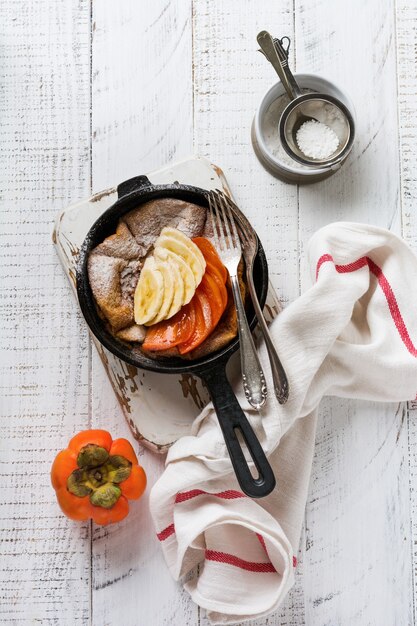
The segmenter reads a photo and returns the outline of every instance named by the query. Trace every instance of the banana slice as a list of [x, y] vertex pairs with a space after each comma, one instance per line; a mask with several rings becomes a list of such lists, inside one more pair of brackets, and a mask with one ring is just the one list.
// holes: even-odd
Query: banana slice
[[196, 288], [201, 281], [205, 270], [205, 261], [203, 266], [199, 257], [192, 248], [177, 239], [170, 236], [160, 235], [156, 241], [155, 246], [165, 248], [183, 258], [185, 262], [191, 269], [195, 278]]
[[182, 305], [188, 304], [194, 295], [196, 287], [196, 281], [191, 267], [186, 263], [182, 257], [168, 249], [159, 246], [154, 249], [154, 256], [161, 260], [168, 261], [172, 264], [177, 266], [182, 278], [184, 286], [184, 292], [182, 298]]
[[169, 319], [179, 311], [182, 307], [184, 303], [184, 283], [179, 267], [176, 263], [169, 260], [168, 263], [172, 271], [174, 282], [174, 294], [171, 306], [165, 319]]
[[140, 275], [139, 280], [134, 293], [134, 316], [136, 324], [141, 325], [146, 323], [158, 315], [162, 305], [164, 297], [164, 278], [162, 273], [158, 270], [154, 259], [150, 257], [145, 262]]
[[150, 326], [175, 315], [183, 305], [188, 304], [194, 295], [197, 287], [201, 281], [207, 264], [200, 250], [188, 236], [174, 228], [164, 228], [155, 243], [153, 256], [146, 259], [134, 294], [134, 314], [136, 324]]
[[179, 230], [175, 228], [169, 227], [164, 227], [161, 232], [162, 236], [172, 237], [183, 243], [185, 245], [192, 250], [193, 250], [199, 259], [204, 270], [206, 266], [205, 259], [201, 251], [195, 243], [189, 237]]
[[163, 297], [161, 306], [155, 317], [148, 319], [145, 323], [146, 326], [150, 326], [159, 322], [167, 318], [173, 302], [176, 287], [175, 284], [175, 274], [169, 262], [161, 261], [154, 258], [155, 267], [158, 272], [163, 276]]

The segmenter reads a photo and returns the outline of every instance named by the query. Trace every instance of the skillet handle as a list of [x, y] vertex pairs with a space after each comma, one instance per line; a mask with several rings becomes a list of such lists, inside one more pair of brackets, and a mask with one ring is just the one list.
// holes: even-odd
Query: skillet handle
[[144, 175], [140, 175], [127, 180], [121, 183], [117, 187], [118, 199], [142, 188], [151, 186], [152, 184], [148, 178]]
[[[225, 366], [214, 368], [201, 375], [208, 388], [217, 415], [236, 476], [243, 492], [254, 499], [264, 497], [271, 493], [276, 485], [276, 481], [271, 467], [261, 446], [251, 426], [238, 402], [226, 375]], [[237, 436], [237, 431], [242, 436], [249, 451], [258, 473], [258, 477], [254, 478], [251, 473], [239, 440]]]

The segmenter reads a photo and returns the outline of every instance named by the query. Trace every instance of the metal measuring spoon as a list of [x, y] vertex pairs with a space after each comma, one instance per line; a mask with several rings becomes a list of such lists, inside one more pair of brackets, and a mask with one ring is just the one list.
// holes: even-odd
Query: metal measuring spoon
[[[327, 94], [313, 93], [303, 94], [296, 81], [288, 65], [289, 38], [275, 39], [266, 31], [262, 31], [256, 36], [262, 52], [272, 65], [284, 86], [291, 101], [284, 110], [279, 121], [279, 132], [283, 148], [295, 160], [305, 165], [320, 167], [337, 167], [346, 156], [352, 147], [354, 136], [354, 121], [350, 112], [344, 104], [336, 98]], [[326, 111], [332, 113], [335, 120], [332, 129], [337, 136], [339, 143], [335, 151], [325, 159], [317, 159], [306, 156], [299, 148], [296, 137], [299, 128], [307, 121], [313, 120], [320, 123], [326, 124], [324, 117]], [[288, 43], [285, 49], [283, 43], [286, 39]]]
[[[268, 32], [264, 30], [257, 34], [257, 40], [262, 52], [274, 68], [285, 88], [290, 99], [293, 100], [301, 96], [302, 93], [292, 73], [289, 68], [288, 61], [288, 56], [290, 41], [289, 37], [284, 37], [280, 40], [271, 36]], [[285, 50], [283, 43], [286, 39], [288, 43]]]

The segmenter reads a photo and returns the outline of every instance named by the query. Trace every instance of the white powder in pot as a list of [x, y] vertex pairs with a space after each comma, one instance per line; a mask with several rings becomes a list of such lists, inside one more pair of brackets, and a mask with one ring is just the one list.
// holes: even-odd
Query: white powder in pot
[[312, 159], [323, 160], [331, 156], [339, 146], [339, 140], [336, 134], [330, 127], [323, 123], [313, 119], [303, 122], [296, 134], [296, 140], [299, 148], [304, 155]]

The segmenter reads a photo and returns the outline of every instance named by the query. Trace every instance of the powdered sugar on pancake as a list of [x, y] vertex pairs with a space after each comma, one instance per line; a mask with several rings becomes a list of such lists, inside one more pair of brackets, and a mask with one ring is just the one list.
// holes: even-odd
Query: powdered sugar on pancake
[[163, 198], [150, 201], [134, 209], [125, 215], [119, 222], [115, 233], [107, 238], [92, 250], [89, 257], [88, 270], [90, 284], [95, 300], [104, 316], [120, 338], [129, 341], [141, 341], [144, 333], [134, 326], [133, 303], [134, 294], [144, 259], [151, 250], [162, 229], [167, 226], [176, 228], [191, 238], [202, 235], [205, 231], [206, 217], [206, 209], [197, 205], [173, 198]]
[[148, 202], [128, 213], [123, 219], [141, 249], [141, 257], [144, 257], [153, 245], [156, 239], [164, 227], [168, 226], [176, 228], [181, 231], [190, 238], [202, 235], [206, 219], [206, 209], [197, 205], [173, 198], [161, 198], [163, 199], [153, 200]]

